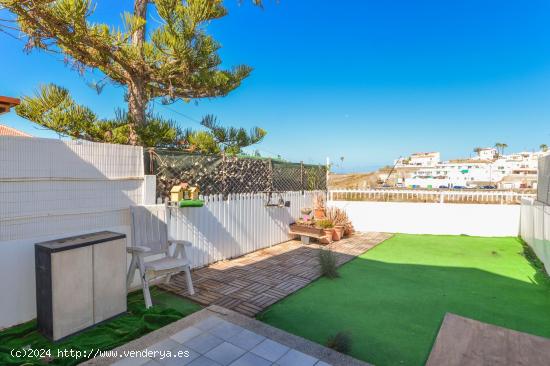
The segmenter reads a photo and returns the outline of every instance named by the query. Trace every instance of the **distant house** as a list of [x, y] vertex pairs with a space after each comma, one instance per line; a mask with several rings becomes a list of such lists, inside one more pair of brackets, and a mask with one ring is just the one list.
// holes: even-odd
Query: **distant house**
[[[19, 105], [20, 101], [19, 99], [5, 96], [0, 96], [0, 115], [10, 112], [11, 108]], [[4, 125], [0, 124], [0, 136], [10, 136], [29, 137], [33, 137], [28, 134], [11, 127]]]

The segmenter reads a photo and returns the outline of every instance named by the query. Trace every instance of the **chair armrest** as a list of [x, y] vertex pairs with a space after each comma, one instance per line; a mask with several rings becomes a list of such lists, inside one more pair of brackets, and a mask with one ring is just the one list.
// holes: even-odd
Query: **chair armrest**
[[127, 253], [146, 253], [150, 251], [151, 249], [147, 247], [141, 246], [132, 246], [126, 248]]
[[173, 243], [179, 245], [187, 246], [188, 247], [192, 246], [192, 243], [188, 241], [182, 240], [177, 240], [169, 239], [168, 241], [169, 243]]

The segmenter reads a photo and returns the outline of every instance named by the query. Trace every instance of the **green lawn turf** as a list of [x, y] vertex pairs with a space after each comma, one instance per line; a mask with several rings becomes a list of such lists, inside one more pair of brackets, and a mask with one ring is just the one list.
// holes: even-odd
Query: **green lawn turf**
[[55, 365], [75, 365], [85, 360], [85, 358], [78, 359], [57, 357], [57, 350], [69, 350], [88, 351], [94, 349], [109, 350], [121, 345], [182, 318], [201, 309], [200, 306], [188, 300], [171, 294], [155, 287], [151, 289], [154, 306], [146, 311], [141, 290], [128, 294], [128, 313], [120, 316], [70, 337], [63, 341], [53, 344], [40, 334], [37, 330], [35, 320], [4, 330], [0, 332], [0, 365], [45, 365], [44, 360], [33, 358], [22, 359], [10, 356], [10, 350], [15, 349], [28, 348], [36, 350], [41, 349], [50, 349], [53, 360], [48, 364]]
[[509, 328], [550, 338], [550, 281], [524, 257], [522, 244], [518, 238], [486, 238], [462, 236], [397, 235], [340, 268], [341, 278], [334, 280], [323, 278], [274, 305], [258, 317], [266, 323], [323, 344], [329, 336], [340, 331], [349, 331], [353, 340], [351, 356], [378, 365], [423, 365], [426, 361], [444, 316], [448, 312]]

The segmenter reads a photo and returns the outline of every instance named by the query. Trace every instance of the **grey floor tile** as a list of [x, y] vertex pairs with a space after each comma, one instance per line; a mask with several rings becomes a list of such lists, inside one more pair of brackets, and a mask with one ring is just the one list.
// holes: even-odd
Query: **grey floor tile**
[[193, 326], [202, 330], [206, 330], [207, 331], [220, 324], [226, 323], [227, 322], [221, 319], [216, 316], [210, 316], [205, 319], [195, 324]]
[[171, 336], [170, 338], [175, 341], [179, 343], [184, 343], [193, 338], [203, 333], [204, 332], [200, 329], [193, 326], [191, 326]]
[[189, 348], [188, 346], [184, 345], [179, 345], [171, 350], [172, 357], [161, 359], [157, 359], [158, 362], [164, 366], [174, 366], [187, 365], [200, 356], [198, 352]]
[[228, 365], [242, 356], [246, 351], [228, 342], [225, 342], [214, 348], [205, 354], [205, 356], [217, 362], [222, 365]]
[[269, 339], [266, 339], [260, 343], [250, 351], [253, 353], [272, 362], [276, 361], [284, 355], [289, 349], [289, 348], [277, 342], [273, 341]]
[[319, 361], [314, 365], [317, 366], [332, 366], [332, 365], [327, 363], [323, 361]]
[[142, 366], [158, 366], [162, 365], [162, 364], [154, 360], [151, 360], [149, 361]]
[[204, 333], [184, 343], [184, 345], [200, 353], [200, 354], [204, 354], [224, 342], [221, 338], [215, 336], [208, 333]]
[[131, 358], [125, 358], [118, 361], [113, 364], [113, 365], [120, 366], [140, 366], [145, 364], [151, 361], [151, 359], [150, 358], [140, 357], [133, 357], [135, 358], [129, 357]]
[[249, 330], [245, 329], [227, 341], [237, 346], [246, 350], [250, 350], [267, 338], [260, 335]]
[[204, 356], [200, 356], [200, 357], [192, 361], [189, 365], [190, 366], [221, 366], [220, 364]]
[[262, 358], [259, 356], [249, 352], [248, 352], [234, 362], [229, 365], [232, 366], [271, 366], [272, 364], [271, 362], [267, 360]]
[[244, 330], [245, 329], [241, 327], [236, 325], [229, 322], [225, 322], [218, 325], [217, 325], [209, 330], [210, 333], [221, 338], [225, 340], [228, 340]]
[[293, 349], [292, 349], [284, 355], [279, 359], [277, 360], [277, 364], [281, 366], [312, 366], [316, 364], [318, 360], [317, 358], [311, 356]]
[[[171, 349], [180, 344], [169, 338], [167, 338], [150, 346], [146, 348], [149, 351], [166, 351]], [[156, 358], [158, 357], [153, 357]]]

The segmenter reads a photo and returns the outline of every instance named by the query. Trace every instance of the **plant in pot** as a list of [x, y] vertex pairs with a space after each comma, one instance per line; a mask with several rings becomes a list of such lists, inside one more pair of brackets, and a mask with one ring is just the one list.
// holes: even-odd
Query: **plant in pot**
[[324, 219], [316, 221], [316, 227], [322, 229], [324, 232], [327, 244], [328, 242], [329, 244], [332, 240], [334, 228], [334, 225], [332, 221], [328, 219]]
[[344, 236], [344, 232], [349, 219], [345, 211], [337, 207], [331, 207], [326, 209], [326, 214], [327, 218], [333, 222], [334, 226], [333, 236], [332, 239], [336, 241], [340, 240]]
[[345, 226], [344, 229], [344, 237], [347, 237], [353, 234], [355, 230], [351, 221], [348, 221]]
[[313, 201], [314, 207], [314, 218], [317, 219], [321, 219], [325, 218], [325, 211], [326, 207], [325, 202], [325, 198], [323, 194], [319, 193], [314, 196], [314, 203]]

